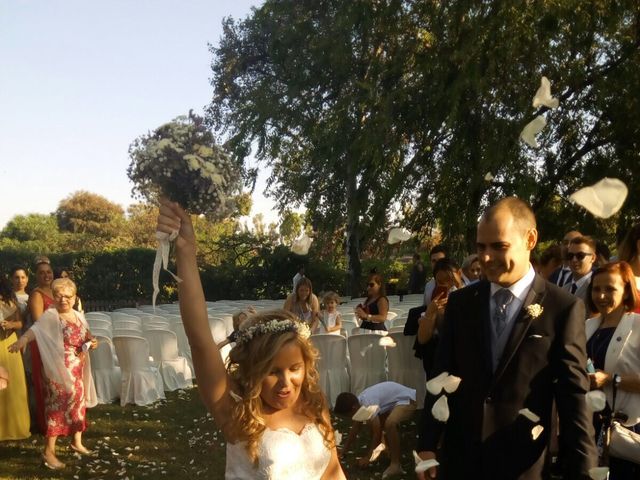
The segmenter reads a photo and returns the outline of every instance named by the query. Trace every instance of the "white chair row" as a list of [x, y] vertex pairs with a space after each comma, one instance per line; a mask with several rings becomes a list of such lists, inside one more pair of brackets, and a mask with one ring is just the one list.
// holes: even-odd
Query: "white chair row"
[[319, 352], [318, 368], [320, 376], [320, 385], [332, 408], [339, 393], [349, 391], [357, 395], [370, 386], [388, 380], [405, 385], [416, 390], [418, 407], [422, 409], [426, 388], [426, 378], [422, 364], [414, 355], [413, 348], [414, 337], [407, 337], [400, 331], [393, 331], [388, 334], [396, 343], [396, 347], [384, 349], [379, 343], [381, 335], [368, 333], [355, 334], [346, 339], [342, 336], [329, 334], [316, 334], [311, 337], [313, 343]]

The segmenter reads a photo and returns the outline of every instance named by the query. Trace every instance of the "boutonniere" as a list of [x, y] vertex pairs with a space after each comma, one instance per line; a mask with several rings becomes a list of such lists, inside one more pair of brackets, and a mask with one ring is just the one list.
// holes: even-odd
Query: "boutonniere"
[[537, 319], [544, 311], [543, 307], [539, 304], [532, 304], [528, 306], [527, 305], [526, 310], [527, 314], [533, 319]]

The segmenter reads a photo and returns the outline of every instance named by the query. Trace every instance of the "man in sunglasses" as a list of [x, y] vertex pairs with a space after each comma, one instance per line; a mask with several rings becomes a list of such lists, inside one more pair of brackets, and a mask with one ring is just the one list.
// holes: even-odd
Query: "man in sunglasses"
[[[569, 282], [565, 284], [563, 288], [572, 294], [582, 299], [587, 304], [586, 300], [588, 288], [591, 279], [594, 263], [596, 259], [596, 242], [591, 237], [585, 236], [580, 236], [572, 239], [569, 244], [566, 255], [566, 260], [571, 270], [571, 278]], [[588, 317], [590, 312], [586, 312]]]

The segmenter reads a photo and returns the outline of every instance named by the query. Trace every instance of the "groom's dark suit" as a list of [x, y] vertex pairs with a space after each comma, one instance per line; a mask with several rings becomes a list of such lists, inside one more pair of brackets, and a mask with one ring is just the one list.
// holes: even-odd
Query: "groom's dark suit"
[[[598, 461], [593, 440], [592, 420], [585, 403], [585, 392], [590, 388], [586, 371], [584, 305], [581, 301], [537, 275], [522, 307], [515, 319], [513, 329], [495, 373], [492, 373], [490, 301], [490, 282], [482, 281], [452, 293], [448, 301], [433, 374], [445, 371], [460, 377], [462, 381], [457, 391], [449, 396], [450, 417], [446, 425], [432, 418], [431, 407], [437, 398], [427, 393], [419, 443], [420, 451], [437, 451], [442, 436], [442, 447], [439, 453], [440, 477], [448, 480], [489, 479], [544, 479], [545, 455], [551, 429], [552, 400], [556, 399], [567, 468], [564, 479], [589, 478], [588, 471]], [[535, 424], [517, 412], [525, 408], [538, 415], [544, 429], [537, 439], [533, 439], [532, 430]], [[527, 314], [526, 306], [540, 304], [544, 312], [536, 319]]]

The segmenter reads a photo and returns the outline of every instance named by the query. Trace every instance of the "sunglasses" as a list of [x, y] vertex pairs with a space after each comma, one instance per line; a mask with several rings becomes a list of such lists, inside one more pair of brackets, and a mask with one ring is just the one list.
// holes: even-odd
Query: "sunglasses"
[[575, 257], [577, 261], [582, 261], [587, 257], [589, 257], [593, 255], [593, 253], [579, 252], [575, 253], [567, 253], [566, 256], [567, 260], [571, 261]]

